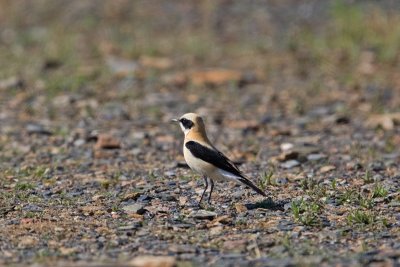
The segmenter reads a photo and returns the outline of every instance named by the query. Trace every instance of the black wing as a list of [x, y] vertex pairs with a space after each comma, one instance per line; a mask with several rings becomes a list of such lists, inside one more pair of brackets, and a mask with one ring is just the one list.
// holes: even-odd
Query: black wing
[[227, 157], [217, 150], [212, 149], [202, 145], [194, 141], [189, 141], [185, 143], [186, 148], [196, 157], [209, 163], [223, 170], [231, 173], [239, 177], [244, 177], [243, 175], [238, 169]]
[[265, 192], [264, 192], [255, 185], [241, 173], [239, 169], [224, 155], [216, 149], [212, 149], [202, 145], [194, 141], [189, 141], [185, 143], [186, 148], [196, 157], [209, 163], [223, 170], [231, 173], [237, 176], [237, 180], [243, 183], [251, 188], [261, 195], [266, 196]]

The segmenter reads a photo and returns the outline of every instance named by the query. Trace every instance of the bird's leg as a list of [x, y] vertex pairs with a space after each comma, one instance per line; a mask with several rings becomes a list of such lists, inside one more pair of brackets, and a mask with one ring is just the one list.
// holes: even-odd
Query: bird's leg
[[199, 207], [201, 207], [200, 205], [202, 201], [207, 189], [208, 189], [208, 180], [206, 176], [203, 176], [203, 178], [205, 182], [205, 188], [201, 196], [200, 200], [198, 204]]
[[213, 191], [214, 185], [214, 181], [211, 179], [210, 178], [211, 185], [208, 201], [209, 204], [211, 204], [211, 196]]

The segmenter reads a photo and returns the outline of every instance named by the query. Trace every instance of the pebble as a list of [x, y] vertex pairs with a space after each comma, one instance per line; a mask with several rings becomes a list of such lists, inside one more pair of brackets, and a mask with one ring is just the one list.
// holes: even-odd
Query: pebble
[[276, 179], [276, 183], [279, 185], [284, 185], [288, 183], [289, 182], [288, 178], [284, 177], [281, 177]]
[[149, 202], [152, 198], [153, 200], [153, 198], [147, 195], [141, 195], [137, 200], [137, 201], [142, 202]]
[[282, 143], [280, 146], [281, 150], [283, 151], [287, 151], [293, 148], [295, 146], [291, 143]]
[[203, 210], [199, 210], [197, 211], [193, 211], [189, 214], [189, 218], [190, 217], [197, 219], [206, 219], [211, 220], [217, 217], [217, 213], [210, 211]]
[[373, 180], [376, 181], [382, 181], [383, 180], [383, 176], [379, 174], [375, 174], [373, 177]]
[[52, 132], [46, 129], [43, 125], [34, 123], [31, 123], [26, 126], [26, 131], [27, 129], [28, 134], [35, 134], [48, 135], [52, 135]]
[[73, 144], [76, 148], [77, 147], [84, 145], [86, 141], [83, 139], [78, 139], [74, 141]]
[[36, 212], [40, 212], [44, 210], [40, 207], [36, 205], [32, 204], [29, 204], [24, 207], [23, 208], [24, 211]]
[[287, 161], [281, 164], [281, 167], [286, 169], [290, 169], [296, 167], [300, 165], [300, 162], [296, 160], [291, 160]]
[[123, 210], [128, 213], [139, 214], [141, 215], [145, 213], [147, 211], [144, 209], [144, 205], [136, 203], [134, 204], [132, 204], [122, 207]]
[[315, 154], [311, 154], [307, 155], [307, 160], [310, 161], [316, 161], [327, 158], [327, 156], [323, 154], [317, 153]]
[[121, 142], [117, 139], [110, 135], [106, 134], [100, 134], [98, 137], [97, 142], [95, 145], [95, 149], [117, 149], [121, 148]]
[[347, 163], [346, 164], [346, 169], [349, 170], [359, 170], [363, 168], [363, 167], [360, 163], [356, 162], [349, 162]]
[[379, 161], [376, 161], [371, 163], [368, 166], [371, 170], [376, 171], [376, 172], [385, 170], [385, 166], [384, 166], [383, 162]]
[[170, 177], [175, 177], [176, 176], [176, 172], [173, 170], [169, 170], [171, 171], [165, 171], [164, 174], [165, 176]]
[[129, 225], [123, 226], [118, 227], [118, 230], [122, 231], [126, 231], [138, 229], [138, 228], [142, 227], [143, 224], [140, 222], [135, 222]]

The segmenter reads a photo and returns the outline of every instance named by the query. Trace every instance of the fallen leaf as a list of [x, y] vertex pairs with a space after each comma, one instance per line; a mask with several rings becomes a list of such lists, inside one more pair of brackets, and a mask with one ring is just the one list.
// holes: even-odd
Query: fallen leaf
[[327, 166], [322, 166], [319, 171], [320, 171], [321, 174], [330, 172], [331, 171], [336, 169], [336, 167], [332, 165], [325, 165]]

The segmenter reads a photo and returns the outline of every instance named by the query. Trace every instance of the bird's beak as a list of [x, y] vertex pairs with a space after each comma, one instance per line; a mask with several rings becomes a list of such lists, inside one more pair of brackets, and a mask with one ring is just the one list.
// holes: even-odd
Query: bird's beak
[[177, 119], [173, 119], [170, 121], [175, 122], [179, 122], [179, 120]]

